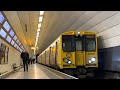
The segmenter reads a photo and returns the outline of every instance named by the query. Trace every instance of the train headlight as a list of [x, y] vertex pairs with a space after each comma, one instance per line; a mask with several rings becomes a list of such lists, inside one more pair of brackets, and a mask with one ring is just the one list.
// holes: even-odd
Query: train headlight
[[67, 62], [70, 64], [73, 62], [69, 61]]
[[92, 63], [92, 61], [90, 60], [87, 62]]
[[91, 58], [91, 61], [94, 62], [96, 61], [96, 58]]
[[96, 61], [96, 58], [91, 58], [88, 62], [88, 63], [92, 63]]
[[63, 61], [66, 63], [71, 64], [72, 63], [69, 59], [65, 58], [63, 58]]

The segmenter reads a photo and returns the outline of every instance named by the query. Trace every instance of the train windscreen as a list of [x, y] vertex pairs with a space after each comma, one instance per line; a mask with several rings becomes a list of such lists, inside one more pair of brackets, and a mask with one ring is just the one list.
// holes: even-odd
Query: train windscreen
[[62, 47], [64, 52], [73, 52], [74, 50], [75, 45], [74, 40], [75, 42], [74, 38], [75, 40], [74, 35], [62, 35]]
[[75, 42], [76, 46], [76, 51], [81, 51], [82, 49], [82, 37], [78, 36], [75, 36], [75, 40], [76, 44]]
[[86, 44], [85, 42], [86, 47], [86, 51], [95, 51], [96, 49], [96, 39], [95, 35], [87, 35], [85, 38], [85, 40]]

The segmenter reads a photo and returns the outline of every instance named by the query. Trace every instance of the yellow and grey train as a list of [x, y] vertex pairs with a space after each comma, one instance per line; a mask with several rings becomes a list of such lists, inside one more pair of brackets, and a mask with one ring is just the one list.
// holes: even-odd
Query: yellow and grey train
[[82, 75], [86, 76], [93, 75], [95, 69], [96, 70], [98, 67], [98, 54], [97, 37], [95, 32], [88, 32], [84, 31], [78, 32], [73, 31], [69, 31], [61, 34], [53, 43], [38, 56], [38, 63], [54, 68], [69, 74], [72, 75], [74, 75], [78, 77]]

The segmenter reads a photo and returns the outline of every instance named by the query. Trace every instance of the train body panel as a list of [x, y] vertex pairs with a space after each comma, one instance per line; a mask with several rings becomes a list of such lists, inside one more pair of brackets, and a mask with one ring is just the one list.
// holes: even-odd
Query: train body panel
[[86, 52], [85, 56], [86, 58], [86, 66], [84, 67], [98, 67], [98, 61], [97, 63], [98, 60], [96, 56], [97, 56], [97, 53], [95, 52]]
[[77, 66], [83, 66], [84, 64], [84, 56], [83, 51], [76, 51], [75, 53], [76, 65]]
[[[72, 43], [73, 45], [74, 43], [73, 42], [74, 40], [74, 36], [75, 32], [73, 31], [68, 31], [70, 32], [66, 32], [61, 35], [62, 39], [61, 37], [61, 47], [62, 45], [61, 50], [61, 59], [63, 67], [64, 68], [76, 68], [75, 63], [75, 53], [73, 47]], [[70, 48], [72, 49], [69, 49]]]
[[[76, 52], [75, 50], [76, 54], [76, 65], [78, 66], [93, 67], [97, 67], [98, 66], [97, 63], [98, 59], [97, 58], [97, 48], [96, 50], [97, 46], [97, 45], [96, 41], [97, 43], [97, 38], [95, 33], [93, 32], [80, 32], [79, 35], [81, 36], [77, 36], [76, 39]], [[92, 62], [88, 60], [92, 59], [93, 61]], [[93, 59], [97, 59], [95, 61], [95, 63]]]
[[63, 68], [62, 61], [61, 63], [62, 58], [61, 57], [61, 53], [60, 53], [62, 49], [61, 50], [62, 47], [61, 46], [62, 42], [61, 44], [62, 37], [61, 36], [55, 41], [57, 41], [56, 48], [56, 63], [58, 68], [61, 69]]

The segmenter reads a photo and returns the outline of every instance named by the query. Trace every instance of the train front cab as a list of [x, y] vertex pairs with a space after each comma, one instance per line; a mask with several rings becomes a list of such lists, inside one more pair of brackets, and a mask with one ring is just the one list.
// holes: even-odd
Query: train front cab
[[61, 58], [59, 59], [61, 62], [61, 66], [62, 64], [61, 69], [65, 69], [63, 70], [67, 69], [68, 70], [70, 68], [76, 68], [75, 63], [75, 57], [74, 44], [74, 36], [75, 32], [73, 31], [68, 31], [70, 32], [66, 32], [61, 35], [60, 36], [61, 41], [60, 39], [61, 43], [61, 46], [60, 44], [61, 48], [60, 51], [61, 49], [61, 56], [60, 54]]
[[83, 75], [88, 75], [92, 77], [94, 76], [94, 69], [95, 71], [98, 66], [98, 55], [97, 51], [98, 53], [97, 48], [98, 48], [97, 45], [97, 38], [95, 33], [93, 32], [77, 32], [75, 37], [76, 47], [75, 51], [75, 55], [76, 63], [75, 61], [77, 69], [75, 69], [74, 73], [78, 75], [77, 76], [82, 74]]

